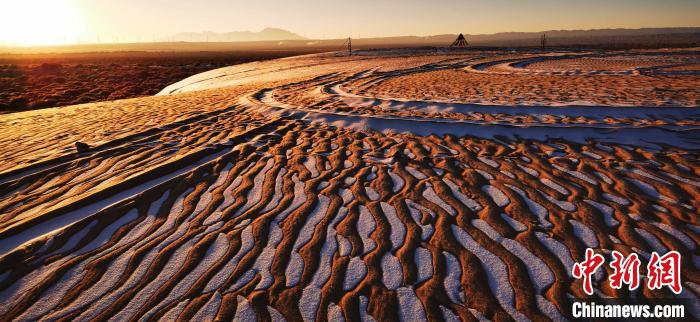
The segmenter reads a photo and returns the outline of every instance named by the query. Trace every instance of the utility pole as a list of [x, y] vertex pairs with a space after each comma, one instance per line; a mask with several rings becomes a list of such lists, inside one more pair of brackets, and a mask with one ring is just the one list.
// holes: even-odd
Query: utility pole
[[352, 56], [352, 41], [350, 37], [348, 39], [348, 52], [349, 56]]
[[542, 51], [544, 51], [546, 47], [547, 39], [547, 38], [546, 34], [542, 34], [541, 39], [541, 47]]

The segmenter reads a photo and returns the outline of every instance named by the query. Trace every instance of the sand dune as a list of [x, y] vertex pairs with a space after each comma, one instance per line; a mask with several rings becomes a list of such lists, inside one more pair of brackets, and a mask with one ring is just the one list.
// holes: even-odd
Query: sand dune
[[[312, 55], [229, 67], [197, 75], [164, 89], [160, 96], [1, 115], [0, 214], [0, 320], [253, 320], [511, 320], [566, 320], [572, 299], [586, 297], [580, 285], [569, 275], [574, 261], [582, 261], [587, 246], [608, 257], [612, 250], [649, 257], [652, 251], [678, 250], [683, 256], [683, 298], [691, 298], [690, 314], [700, 319], [698, 261], [700, 189], [700, 121], [696, 73], [663, 73], [670, 70], [694, 71], [699, 55], [666, 51], [662, 53], [589, 53], [585, 58], [487, 52], [418, 55], [410, 52], [343, 57], [338, 54]], [[609, 297], [630, 297], [629, 292], [608, 287], [609, 266], [595, 281], [597, 303]], [[675, 298], [671, 291], [639, 288], [634, 299]], [[77, 153], [74, 142], [88, 144]], [[542, 86], [540, 91], [528, 92], [530, 86]], [[566, 95], [580, 89], [577, 98]]]

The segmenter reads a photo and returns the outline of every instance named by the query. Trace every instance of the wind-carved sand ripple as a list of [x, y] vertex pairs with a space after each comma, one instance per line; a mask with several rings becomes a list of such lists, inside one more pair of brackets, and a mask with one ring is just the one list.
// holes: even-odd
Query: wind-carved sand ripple
[[[464, 66], [488, 66], [494, 62], [478, 63], [483, 57], [459, 60], [440, 60], [436, 63], [388, 72], [379, 72], [373, 69], [345, 76], [337, 73], [261, 91], [252, 96], [243, 98], [240, 103], [253, 106], [264, 113], [361, 129], [366, 128], [382, 131], [411, 132], [422, 135], [437, 134], [473, 135], [488, 138], [495, 136], [536, 139], [560, 138], [581, 143], [591, 139], [649, 147], [672, 142], [682, 148], [700, 149], [700, 112], [695, 108], [700, 100], [700, 93], [696, 89], [700, 79], [696, 76], [681, 76], [669, 79], [654, 78], [655, 86], [665, 88], [666, 94], [683, 93], [691, 96], [683, 101], [674, 103], [673, 98], [652, 98], [649, 93], [635, 93], [639, 100], [629, 103], [609, 101], [597, 103], [584, 97], [576, 101], [559, 101], [568, 94], [564, 88], [541, 103], [533, 100], [506, 105], [493, 101], [470, 102], [472, 94], [466, 93], [459, 97], [445, 91], [445, 85], [472, 88], [468, 77], [484, 78], [488, 76], [454, 71]], [[653, 88], [645, 84], [637, 84], [634, 75], [618, 75], [620, 81], [629, 83], [615, 84], [615, 88], [636, 91], [641, 88]], [[419, 99], [422, 92], [435, 90], [426, 87], [435, 85], [442, 86], [441, 93], [450, 97], [431, 99]], [[538, 59], [546, 62], [563, 60], [543, 57], [537, 58], [514, 58], [505, 60], [511, 63]], [[501, 76], [520, 82], [516, 73], [509, 72]], [[595, 86], [605, 88], [618, 80], [602, 81]], [[431, 78], [440, 73], [453, 73], [434, 82]], [[555, 80], [566, 82], [574, 76], [553, 76]], [[689, 55], [691, 61], [700, 60], [700, 54]], [[537, 77], [526, 81], [527, 84], [538, 84]], [[394, 87], [405, 88], [402, 93], [391, 91]], [[689, 56], [685, 53], [677, 56], [669, 54], [670, 58]], [[668, 136], [676, 138], [672, 140], [658, 140]], [[592, 75], [583, 79], [598, 79]], [[544, 97], [535, 92], [532, 97]], [[612, 98], [616, 94], [604, 93]], [[393, 98], [385, 94], [400, 95]], [[562, 86], [551, 86], [549, 90]], [[634, 66], [635, 60], [629, 60]]]
[[[432, 123], [449, 103], [424, 102], [389, 106], [399, 98], [363, 98], [374, 88], [405, 76], [460, 69], [476, 64], [512, 59], [509, 66], [487, 65], [485, 71], [552, 67], [561, 68], [572, 58], [511, 64], [535, 57], [488, 56], [494, 53], [475, 53], [467, 55], [361, 56], [357, 59], [328, 55], [300, 57], [214, 71], [170, 87], [168, 94], [217, 85], [215, 78], [232, 87], [137, 100], [141, 110], [120, 111], [138, 120], [122, 126], [123, 137], [99, 138], [80, 118], [92, 112], [95, 122], [115, 121], [94, 106], [68, 108], [77, 121], [53, 120], [43, 128], [26, 125], [46, 116], [41, 112], [17, 113], [12, 130], [36, 132], [27, 142], [3, 143], [0, 147], [10, 155], [0, 174], [0, 320], [106, 320], [110, 319], [193, 320], [402, 320], [561, 320], [570, 315], [571, 298], [584, 298], [580, 285], [569, 276], [572, 262], [582, 260], [586, 246], [606, 255], [612, 250], [642, 253], [674, 249], [683, 254], [684, 297], [697, 302], [698, 277], [695, 256], [700, 238], [698, 212], [700, 192], [697, 140], [680, 135], [656, 136], [657, 142], [644, 142], [660, 128], [694, 131], [673, 111], [652, 110], [634, 119], [664, 119], [658, 128], [638, 128], [639, 138], [617, 138], [623, 131], [603, 137], [541, 117], [527, 126], [578, 132], [572, 137], [529, 137], [507, 118], [520, 113], [503, 108], [490, 120], [445, 118], [443, 123]], [[94, 147], [83, 153], [55, 152], [61, 141], [42, 145], [39, 138], [51, 137], [61, 125]], [[596, 125], [613, 124], [613, 130], [627, 127], [625, 119], [644, 109], [620, 111], [614, 123], [594, 113], [616, 111], [612, 106], [587, 112], [584, 107], [570, 107], [561, 113], [582, 113]], [[608, 297], [627, 297], [626, 293], [605, 287], [606, 271], [596, 281], [596, 304]], [[671, 293], [643, 289], [635, 293], [640, 302], [653, 297], [674, 298]], [[24, 158], [18, 149], [36, 144], [38, 152]], [[598, 68], [598, 59], [589, 58], [579, 64]], [[430, 112], [402, 116], [403, 108]], [[487, 106], [465, 105], [473, 114]], [[695, 120], [695, 109], [686, 109], [689, 122]], [[607, 66], [635, 66], [634, 61]], [[699, 311], [692, 306], [689, 313], [698, 318]], [[153, 117], [149, 127], [140, 118]], [[124, 102], [101, 104], [117, 108]], [[204, 107], [198, 112], [186, 104]]]

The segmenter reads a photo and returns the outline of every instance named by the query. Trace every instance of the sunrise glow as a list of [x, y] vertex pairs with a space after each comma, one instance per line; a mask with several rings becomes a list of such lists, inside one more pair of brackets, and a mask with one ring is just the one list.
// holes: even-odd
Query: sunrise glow
[[535, 0], [526, 2], [514, 0], [484, 1], [468, 0], [434, 0], [429, 2], [414, 0], [358, 0], [350, 2], [338, 0], [307, 0], [301, 1], [243, 0], [170, 1], [164, 0], [0, 0], [0, 45], [17, 45], [26, 46], [98, 43], [112, 42], [116, 43], [171, 40], [174, 35], [181, 32], [206, 32], [258, 31], [269, 27], [285, 29], [311, 39], [363, 38], [401, 36], [427, 36], [463, 32], [469, 34], [486, 34], [502, 32], [533, 32], [568, 29], [690, 27], [699, 25], [700, 6], [697, 0], [640, 1], [632, 0], [607, 1], [603, 0], [573, 1]]
[[45, 45], [54, 45], [78, 42], [81, 31], [81, 14], [74, 0], [3, 0], [2, 5], [3, 17], [0, 21], [0, 40], [7, 43], [24, 46]]

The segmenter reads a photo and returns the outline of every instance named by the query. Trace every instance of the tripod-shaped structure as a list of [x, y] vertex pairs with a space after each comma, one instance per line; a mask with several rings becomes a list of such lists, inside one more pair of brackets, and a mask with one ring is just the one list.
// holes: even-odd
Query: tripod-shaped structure
[[466, 39], [463, 34], [460, 33], [456, 40], [449, 46], [452, 47], [466, 47], [469, 45]]

